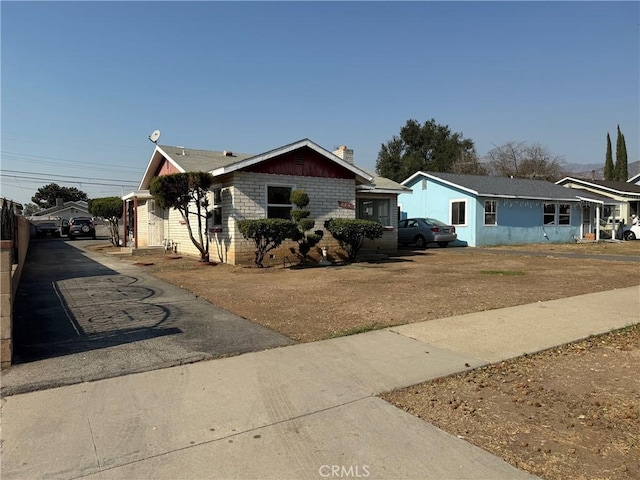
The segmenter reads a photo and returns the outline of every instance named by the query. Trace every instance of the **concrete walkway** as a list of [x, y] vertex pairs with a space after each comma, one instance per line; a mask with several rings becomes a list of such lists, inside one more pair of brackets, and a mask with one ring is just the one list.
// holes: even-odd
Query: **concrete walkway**
[[486, 452], [376, 398], [376, 394], [464, 370], [503, 359], [543, 349], [638, 322], [634, 301], [640, 303], [640, 286], [455, 317], [313, 343], [292, 346], [14, 396], [2, 398], [2, 478], [181, 479], [239, 478], [308, 479], [336, 478], [419, 479], [519, 479], [534, 478]]

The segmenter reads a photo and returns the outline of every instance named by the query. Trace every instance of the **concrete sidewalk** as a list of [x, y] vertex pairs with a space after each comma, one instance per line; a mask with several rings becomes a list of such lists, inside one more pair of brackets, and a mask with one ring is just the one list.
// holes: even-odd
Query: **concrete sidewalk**
[[622, 327], [640, 320], [629, 316], [634, 299], [640, 301], [640, 286], [576, 297], [449, 318], [308, 344], [298, 345], [3, 398], [2, 403], [2, 478], [88, 478], [155, 479], [264, 478], [285, 479], [316, 478], [463, 479], [534, 478], [488, 453], [376, 398], [377, 393], [414, 384], [474, 367]]

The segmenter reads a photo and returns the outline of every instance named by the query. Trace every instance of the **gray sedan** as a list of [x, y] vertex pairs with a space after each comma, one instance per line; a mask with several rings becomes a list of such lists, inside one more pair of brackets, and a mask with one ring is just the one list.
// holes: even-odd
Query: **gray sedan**
[[448, 225], [436, 219], [430, 218], [413, 218], [411, 219], [401, 220], [398, 225], [398, 244], [403, 245], [413, 244], [419, 248], [426, 248], [428, 243], [436, 243], [441, 247], [445, 247], [451, 242], [456, 240], [457, 236], [454, 226]]

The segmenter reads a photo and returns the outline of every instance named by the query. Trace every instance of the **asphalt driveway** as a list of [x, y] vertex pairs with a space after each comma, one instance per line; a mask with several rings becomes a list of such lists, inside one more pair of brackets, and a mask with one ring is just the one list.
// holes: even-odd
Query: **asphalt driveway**
[[293, 343], [290, 339], [213, 305], [179, 288], [144, 273], [142, 268], [83, 249], [95, 240], [77, 240], [70, 242], [64, 239], [32, 240], [17, 297], [14, 312], [14, 365], [2, 375], [1, 393], [6, 395], [157, 369], [202, 360], [267, 349]]

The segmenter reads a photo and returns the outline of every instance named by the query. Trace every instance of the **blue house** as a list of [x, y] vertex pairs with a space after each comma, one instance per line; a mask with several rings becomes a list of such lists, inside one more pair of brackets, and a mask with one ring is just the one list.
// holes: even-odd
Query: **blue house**
[[591, 225], [598, 225], [597, 217], [605, 200], [597, 195], [564, 187], [547, 181], [512, 178], [419, 171], [401, 183], [412, 190], [412, 194], [400, 194], [398, 200], [401, 218], [429, 217], [438, 219], [455, 226], [459, 241], [465, 242], [470, 246], [481, 246], [538, 243], [568, 243], [592, 233]]

